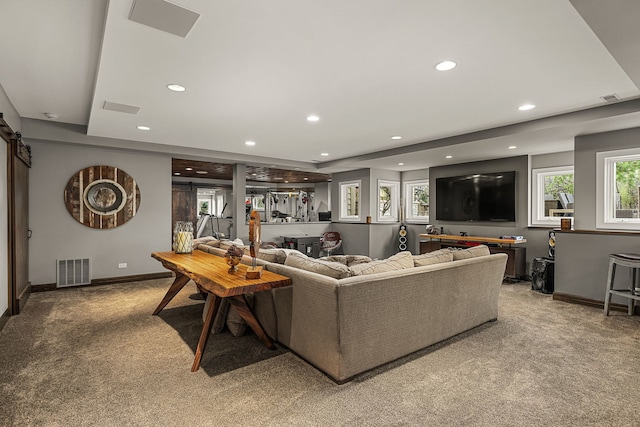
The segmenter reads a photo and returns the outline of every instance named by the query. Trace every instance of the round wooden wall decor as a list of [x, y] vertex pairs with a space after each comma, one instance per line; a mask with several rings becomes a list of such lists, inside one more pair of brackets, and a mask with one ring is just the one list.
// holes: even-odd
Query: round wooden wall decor
[[110, 166], [92, 166], [79, 171], [71, 177], [64, 190], [64, 200], [67, 209], [74, 219], [86, 226], [98, 229], [110, 229], [122, 225], [135, 216], [140, 204], [140, 192], [136, 182], [131, 176], [121, 169]]

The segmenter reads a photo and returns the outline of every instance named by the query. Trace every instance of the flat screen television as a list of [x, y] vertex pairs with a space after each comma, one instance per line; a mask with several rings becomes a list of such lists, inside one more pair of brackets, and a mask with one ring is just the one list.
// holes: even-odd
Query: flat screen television
[[515, 222], [516, 198], [515, 170], [508, 172], [492, 173], [436, 178], [436, 219], [447, 221], [477, 221], [500, 222]]

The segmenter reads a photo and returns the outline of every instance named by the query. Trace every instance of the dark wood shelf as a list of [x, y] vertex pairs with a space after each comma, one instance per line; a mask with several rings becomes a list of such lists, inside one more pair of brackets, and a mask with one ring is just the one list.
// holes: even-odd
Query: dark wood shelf
[[[488, 246], [490, 253], [505, 253], [508, 257], [505, 273], [505, 277], [517, 279], [526, 276], [526, 247], [520, 247]], [[467, 237], [457, 236], [457, 241], [448, 240], [451, 236], [442, 236], [442, 240], [420, 241], [420, 254], [422, 254], [449, 247], [456, 248], [468, 248], [474, 246], [464, 243]], [[496, 243], [495, 240], [510, 240], [508, 239], [495, 239], [489, 238], [485, 241], [479, 241], [480, 238], [474, 238], [473, 243]], [[501, 242], [510, 244], [515, 242]]]

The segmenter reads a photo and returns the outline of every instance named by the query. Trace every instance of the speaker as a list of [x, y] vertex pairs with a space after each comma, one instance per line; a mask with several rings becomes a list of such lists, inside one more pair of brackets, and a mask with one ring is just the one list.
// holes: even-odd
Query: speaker
[[407, 235], [408, 233], [406, 225], [402, 224], [401, 223], [400, 228], [398, 234], [399, 235], [398, 240], [398, 247], [400, 251], [406, 251], [408, 246], [407, 241]]
[[554, 292], [554, 268], [555, 262], [553, 259], [545, 258], [534, 258], [531, 265], [531, 288], [536, 291], [549, 294]]
[[554, 230], [550, 230], [552, 231], [549, 231], [548, 246], [548, 254], [549, 258], [554, 259], [555, 257], [555, 242], [556, 234]]

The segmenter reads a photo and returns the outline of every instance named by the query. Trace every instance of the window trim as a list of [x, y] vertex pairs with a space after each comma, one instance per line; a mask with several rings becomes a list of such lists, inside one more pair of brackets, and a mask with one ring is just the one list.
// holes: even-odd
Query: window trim
[[424, 216], [412, 216], [412, 206], [413, 202], [412, 199], [413, 191], [411, 187], [416, 186], [422, 185], [426, 185], [430, 190], [430, 186], [429, 179], [422, 179], [418, 180], [407, 181], [404, 183], [405, 193], [405, 207], [404, 205], [405, 213], [405, 221], [408, 223], [429, 223], [430, 215]]
[[[377, 206], [376, 204], [377, 220], [379, 222], [399, 222], [399, 195], [400, 185], [399, 181], [382, 180], [378, 180], [377, 192], [376, 194]], [[384, 217], [380, 215], [380, 188], [384, 186], [390, 187], [391, 191], [390, 198], [391, 202], [390, 211], [390, 215]]]
[[596, 153], [596, 229], [607, 229], [636, 231], [640, 230], [640, 218], [614, 218], [615, 202], [612, 198], [612, 191], [615, 185], [615, 180], [613, 164], [619, 161], [623, 161], [640, 160], [640, 148], [630, 148]]
[[[574, 174], [574, 187], [575, 185], [575, 170], [574, 165], [537, 168], [531, 170], [530, 216], [530, 226], [560, 226], [561, 217], [553, 218], [544, 216], [544, 178], [548, 176], [570, 174]], [[574, 219], [575, 217], [575, 209], [574, 211]]]
[[[361, 180], [353, 180], [349, 181], [345, 181], [339, 182], [340, 196], [339, 203], [340, 201], [340, 206], [339, 213], [340, 211], [339, 221], [353, 221], [357, 222], [361, 220], [362, 204], [362, 189]], [[358, 188], [358, 215], [346, 215], [346, 203], [345, 201], [346, 197], [345, 188], [353, 186]]]

